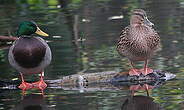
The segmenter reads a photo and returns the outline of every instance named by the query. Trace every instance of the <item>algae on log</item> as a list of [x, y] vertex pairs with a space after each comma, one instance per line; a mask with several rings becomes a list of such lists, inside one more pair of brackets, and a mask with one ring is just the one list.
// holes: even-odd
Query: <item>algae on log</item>
[[161, 81], [166, 81], [175, 78], [175, 75], [170, 73], [158, 70], [154, 70], [153, 73], [151, 73], [147, 75], [146, 76], [141, 74], [140, 76], [129, 76], [126, 72], [122, 73], [118, 73], [114, 71], [110, 71], [94, 73], [76, 74], [68, 76], [66, 76], [60, 79], [56, 80], [47, 80], [47, 83], [50, 84], [51, 87], [58, 87], [62, 88], [69, 87], [77, 87], [86, 86], [91, 86], [95, 85], [95, 86], [99, 85], [103, 86], [104, 85], [110, 87], [110, 85], [131, 85], [144, 84], [148, 84], [151, 82], [153, 83]]
[[[110, 90], [110, 91], [114, 90], [127, 89], [131, 88], [131, 86], [136, 86], [136, 85], [140, 86], [140, 88], [144, 86], [145, 84], [149, 86], [152, 88], [157, 87], [165, 82], [166, 81], [175, 78], [175, 75], [170, 73], [158, 70], [154, 70], [154, 72], [149, 74], [145, 76], [141, 74], [140, 76], [130, 76], [125, 72], [118, 73], [115, 71], [111, 71], [92, 73], [77, 74], [66, 76], [62, 77], [64, 78], [53, 80], [45, 80], [48, 85], [48, 88], [60, 88], [66, 90], [94, 91], [105, 90], [105, 91]], [[17, 80], [13, 81], [0, 81], [0, 88], [3, 89], [17, 89], [17, 87], [21, 82], [20, 80]]]

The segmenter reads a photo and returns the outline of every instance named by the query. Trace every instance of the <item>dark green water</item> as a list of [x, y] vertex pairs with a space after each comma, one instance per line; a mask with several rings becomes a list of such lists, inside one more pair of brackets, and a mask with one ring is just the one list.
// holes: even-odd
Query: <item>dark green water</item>
[[[184, 54], [184, 0], [65, 0], [0, 0], [0, 35], [8, 35], [9, 32], [13, 35], [19, 23], [24, 20], [33, 20], [46, 32], [51, 36], [44, 39], [51, 41], [49, 44], [52, 50], [53, 56], [52, 64], [45, 70], [45, 79], [57, 79], [63, 76], [84, 72], [95, 72], [121, 70], [126, 71], [130, 68], [126, 58], [120, 58], [116, 51], [115, 46], [118, 36], [122, 28], [129, 24], [130, 11], [135, 8], [142, 8], [146, 10], [150, 19], [155, 25], [156, 30], [158, 31], [161, 38], [162, 46], [162, 50], [158, 52], [150, 62], [150, 66], [155, 69], [165, 70], [173, 73], [177, 75], [176, 79], [165, 83], [165, 84], [157, 88], [153, 89], [150, 95], [154, 100], [155, 103], [160, 106], [161, 110], [184, 110]], [[47, 88], [45, 91], [45, 98], [43, 98], [38, 95], [32, 95], [30, 94], [40, 92], [35, 90], [29, 91], [27, 97], [22, 99], [20, 90], [0, 90], [0, 110], [121, 110], [126, 96], [129, 96], [129, 90], [96, 91], [86, 92], [58, 89], [60, 88]], [[0, 52], [0, 79], [11, 80], [15, 78], [19, 78], [19, 74], [9, 65], [7, 58], [8, 49], [2, 49]], [[134, 95], [146, 95], [146, 91], [139, 91]], [[119, 19], [110, 19], [111, 17], [123, 15], [123, 18]], [[75, 42], [75, 39], [82, 39], [83, 41]], [[137, 67], [141, 67], [143, 63], [139, 63]]]

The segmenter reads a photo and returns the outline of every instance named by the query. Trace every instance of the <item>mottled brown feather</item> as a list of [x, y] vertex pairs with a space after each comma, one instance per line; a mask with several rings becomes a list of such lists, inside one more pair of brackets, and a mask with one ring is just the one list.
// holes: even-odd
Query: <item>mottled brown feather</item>
[[[135, 61], [140, 61], [145, 60], [151, 57], [154, 52], [159, 48], [160, 42], [160, 38], [158, 34], [150, 27], [138, 27], [140, 28], [140, 32], [142, 31], [142, 33], [143, 34], [139, 34], [139, 32], [133, 32], [131, 29], [133, 28], [130, 26], [126, 26], [124, 30], [121, 31], [119, 41], [118, 39], [117, 50], [120, 53], [118, 54], [128, 57], [130, 60]], [[141, 39], [137, 37], [141, 37], [137, 35], [142, 35], [142, 37], [143, 38]]]

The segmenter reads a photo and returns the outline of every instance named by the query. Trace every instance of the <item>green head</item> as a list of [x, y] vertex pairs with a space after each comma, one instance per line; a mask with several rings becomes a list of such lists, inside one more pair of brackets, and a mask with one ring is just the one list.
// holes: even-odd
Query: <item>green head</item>
[[28, 35], [28, 36], [34, 33], [38, 33], [36, 34], [43, 36], [48, 36], [48, 34], [47, 34], [39, 29], [39, 28], [35, 22], [29, 21], [23, 21], [25, 22], [21, 22], [18, 29], [17, 34], [18, 37], [24, 35]]

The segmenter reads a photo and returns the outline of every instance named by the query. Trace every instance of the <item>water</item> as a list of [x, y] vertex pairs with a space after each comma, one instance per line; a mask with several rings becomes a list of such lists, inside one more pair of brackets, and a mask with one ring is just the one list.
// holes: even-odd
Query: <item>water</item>
[[[183, 85], [184, 83], [183, 76], [184, 78], [184, 38], [183, 34], [184, 2], [183, 0], [114, 0], [73, 0], [69, 1], [61, 0], [19, 0], [15, 1], [11, 0], [1, 0], [0, 3], [0, 31], [0, 35], [13, 35], [19, 23], [24, 20], [33, 20], [38, 23], [42, 30], [48, 33], [52, 37], [44, 38], [48, 41], [53, 53], [53, 58], [52, 63], [45, 71], [45, 79], [57, 79], [63, 76], [84, 72], [94, 72], [120, 70], [126, 71], [130, 68], [126, 58], [120, 58], [115, 49], [115, 45], [119, 34], [122, 28], [128, 25], [130, 11], [135, 8], [143, 8], [147, 11], [149, 18], [155, 25], [156, 30], [158, 31], [161, 38], [162, 46], [162, 50], [158, 52], [150, 62], [150, 66], [154, 68], [168, 71], [177, 75], [176, 79], [167, 82], [163, 85], [152, 90], [149, 97], [142, 97], [134, 100], [146, 100], [152, 97], [155, 102], [151, 101], [152, 106], [158, 106], [163, 110], [180, 110], [184, 109]], [[63, 110], [113, 110], [128, 109], [128, 105], [124, 108], [127, 97], [130, 95], [130, 91], [126, 88], [122, 87], [120, 90], [102, 91], [94, 91], [84, 92], [72, 90], [65, 90], [57, 88], [47, 88], [45, 91], [45, 96], [44, 98], [37, 94], [31, 94], [36, 93], [40, 91], [34, 90], [28, 91], [28, 94], [23, 98], [19, 89], [8, 90], [0, 90], [0, 109], [5, 110]], [[0, 52], [0, 80], [10, 80], [18, 78], [19, 74], [8, 64], [7, 55], [8, 49], [2, 49]], [[141, 95], [146, 96], [146, 91], [139, 91], [134, 95]], [[141, 67], [143, 63], [138, 63], [136, 67]], [[113, 16], [117, 16], [121, 19], [112, 19]], [[28, 76], [28, 80], [33, 78]], [[75, 42], [76, 39], [80, 42]]]

